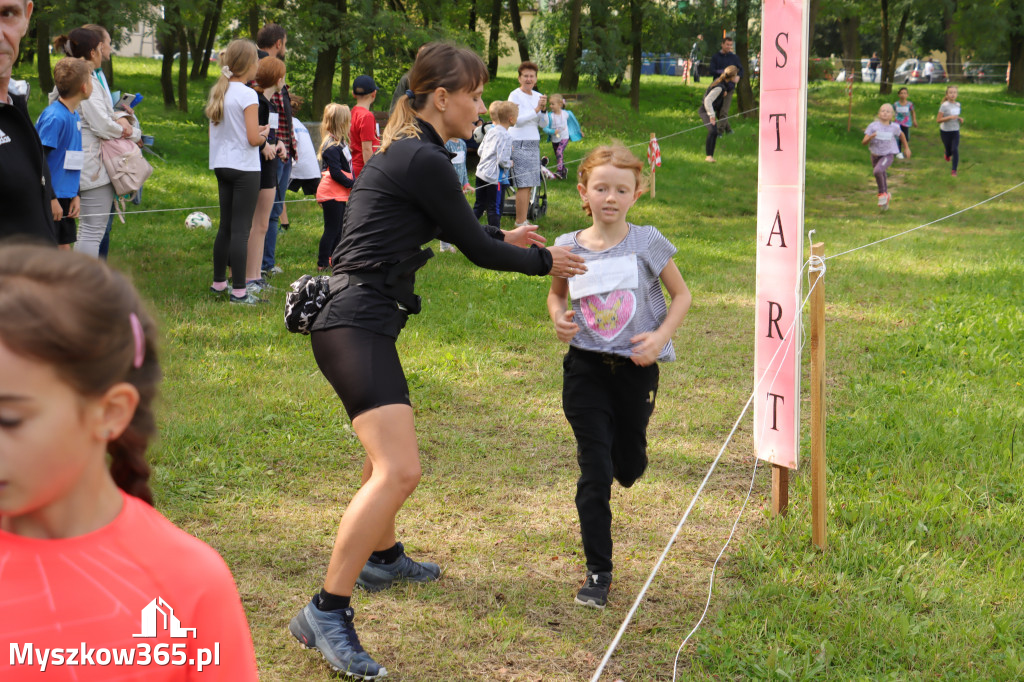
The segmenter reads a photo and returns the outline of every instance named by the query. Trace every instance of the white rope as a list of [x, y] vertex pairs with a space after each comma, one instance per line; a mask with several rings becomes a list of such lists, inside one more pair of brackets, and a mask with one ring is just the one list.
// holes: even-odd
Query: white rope
[[[179, 212], [215, 209], [219, 209], [220, 205], [211, 205], [207, 206], [182, 207], [159, 209], [153, 209], [133, 211], [125, 211], [125, 216], [165, 212]], [[276, 203], [290, 203], [316, 201], [314, 197], [307, 197], [298, 199], [284, 200]], [[114, 215], [114, 212], [102, 212], [104, 213], [83, 214], [77, 218], [107, 216]]]
[[[590, 682], [597, 682], [618, 646], [624, 633], [678, 536], [689, 515], [722, 457], [727, 447], [760, 388], [772, 365], [781, 350], [790, 348], [792, 344], [792, 332], [799, 318], [796, 314], [786, 333], [790, 340], [785, 344], [779, 346], [767, 364], [765, 371], [755, 385], [744, 407], [694, 495], [673, 533], [607, 650]], [[772, 388], [781, 370], [781, 364], [770, 384]], [[809, 291], [799, 309], [802, 310], [810, 295]], [[806, 262], [801, 268], [806, 267]]]
[[[728, 537], [713, 565], [709, 581], [708, 595], [703, 612], [693, 628], [678, 648], [673, 667], [673, 682], [675, 682], [677, 676], [679, 656], [687, 643], [703, 622], [710, 605], [717, 568], [719, 563], [735, 534], [736, 529], [741, 519], [753, 490], [760, 458], [755, 457], [751, 480], [748, 490], [740, 509], [732, 526]], [[824, 260], [819, 256], [812, 254], [806, 264], [809, 287], [807, 296], [801, 306], [801, 311], [815, 288], [825, 275], [826, 267]], [[810, 285], [810, 275], [813, 271], [821, 273], [815, 282]], [[761, 433], [762, 438], [767, 427], [767, 412], [763, 422]], [[806, 344], [806, 336], [802, 335], [801, 351]], [[810, 229], [807, 236], [808, 241], [812, 241], [811, 237], [815, 231]], [[773, 382], [781, 369], [781, 364]]]
[[938, 223], [975, 208], [998, 198], [1023, 186], [1024, 186], [1024, 181], [997, 194], [983, 200], [973, 205], [932, 221], [867, 244], [866, 244], [826, 257], [825, 260], [829, 260], [855, 252], [913, 232]]

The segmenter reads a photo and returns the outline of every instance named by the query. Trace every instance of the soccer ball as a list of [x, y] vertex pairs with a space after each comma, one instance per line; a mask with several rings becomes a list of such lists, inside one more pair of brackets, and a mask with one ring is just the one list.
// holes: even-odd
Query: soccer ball
[[195, 229], [201, 227], [208, 230], [212, 227], [212, 221], [208, 215], [199, 211], [189, 213], [185, 220], [185, 226], [189, 229]]

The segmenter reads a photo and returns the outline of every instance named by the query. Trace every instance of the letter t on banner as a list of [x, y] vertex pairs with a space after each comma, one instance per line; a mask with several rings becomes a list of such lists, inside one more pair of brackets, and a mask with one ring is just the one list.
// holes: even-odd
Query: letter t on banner
[[808, 0], [763, 0], [761, 82], [757, 233], [754, 430], [754, 442], [758, 457], [778, 466], [797, 469], [799, 443], [801, 283], [805, 180]]

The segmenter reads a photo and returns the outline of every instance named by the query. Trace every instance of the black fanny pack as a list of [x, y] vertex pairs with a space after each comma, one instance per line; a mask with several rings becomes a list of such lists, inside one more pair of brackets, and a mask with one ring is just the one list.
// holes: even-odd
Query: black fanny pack
[[395, 301], [396, 308], [408, 314], [418, 314], [421, 309], [421, 298], [414, 293], [414, 275], [434, 254], [428, 247], [387, 268], [359, 271], [328, 276], [324, 275], [318, 276], [304, 275], [290, 285], [291, 291], [286, 295], [284, 319], [286, 328], [293, 333], [309, 334], [317, 317], [332, 297], [349, 286], [368, 286], [382, 295]]

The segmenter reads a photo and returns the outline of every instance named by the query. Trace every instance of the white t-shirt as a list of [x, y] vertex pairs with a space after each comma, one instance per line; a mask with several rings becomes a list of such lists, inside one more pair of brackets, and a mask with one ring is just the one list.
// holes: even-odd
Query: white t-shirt
[[259, 106], [256, 92], [241, 82], [230, 82], [223, 103], [223, 116], [221, 122], [215, 125], [211, 120], [209, 127], [209, 169], [228, 168], [244, 171], [260, 171], [260, 164], [258, 146], [251, 146], [248, 141], [244, 115], [244, 110], [250, 106]]
[[[940, 105], [939, 112], [945, 116], [953, 116], [960, 117], [961, 107], [960, 102], [951, 102], [944, 100]], [[954, 118], [939, 123], [941, 131], [958, 131], [960, 128], [960, 123], [958, 119]]]
[[[315, 149], [308, 130], [300, 120], [293, 117], [292, 122], [293, 134], [296, 140], [297, 153], [297, 159], [293, 158], [291, 178], [301, 180], [320, 179], [321, 173]], [[349, 151], [346, 144], [345, 152]]]
[[508, 100], [518, 105], [519, 109], [516, 125], [509, 128], [510, 135], [514, 141], [540, 140], [539, 124], [546, 125], [546, 115], [541, 116], [536, 110], [541, 96], [540, 92], [533, 90], [528, 96], [521, 88], [517, 88], [510, 93]]

